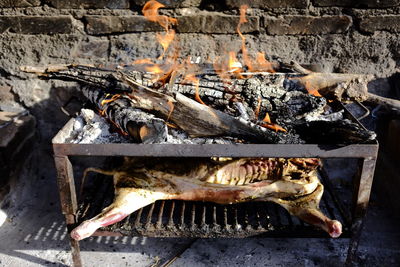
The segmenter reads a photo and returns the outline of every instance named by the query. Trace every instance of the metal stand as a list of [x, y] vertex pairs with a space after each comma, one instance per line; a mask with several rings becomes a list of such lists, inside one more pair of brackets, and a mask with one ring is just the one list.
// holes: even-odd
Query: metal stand
[[[72, 166], [67, 156], [128, 156], [151, 157], [206, 157], [215, 156], [238, 157], [282, 157], [291, 158], [295, 157], [340, 158], [360, 158], [361, 167], [358, 177], [354, 180], [353, 205], [351, 231], [352, 231], [346, 264], [350, 265], [354, 263], [362, 229], [364, 218], [367, 210], [377, 155], [378, 149], [378, 143], [342, 146], [302, 145], [249, 144], [227, 145], [216, 145], [156, 144], [152, 145], [136, 144], [76, 144], [62, 143], [71, 131], [74, 120], [70, 120], [53, 140], [54, 157], [58, 175], [57, 179], [59, 188], [62, 211], [66, 218], [69, 233], [77, 222], [77, 201]], [[79, 242], [71, 239], [73, 266], [82, 266], [80, 255]]]

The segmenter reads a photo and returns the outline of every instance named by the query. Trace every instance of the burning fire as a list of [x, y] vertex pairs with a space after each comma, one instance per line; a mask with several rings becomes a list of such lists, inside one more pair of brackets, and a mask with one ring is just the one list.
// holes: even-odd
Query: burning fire
[[[136, 60], [131, 64], [143, 64], [146, 71], [155, 75], [153, 82], [161, 83], [163, 85], [170, 80], [174, 81], [177, 75], [183, 75], [181, 83], [187, 82], [195, 85], [195, 100], [205, 105], [199, 95], [200, 80], [197, 76], [200, 72], [199, 66], [194, 64], [188, 59], [182, 63], [178, 63], [178, 49], [175, 41], [175, 31], [172, 27], [178, 24], [177, 19], [159, 14], [159, 9], [165, 6], [154, 0], [146, 2], [142, 10], [144, 17], [148, 20], [159, 24], [166, 32], [156, 35], [156, 40], [162, 46], [163, 51], [157, 60], [163, 60], [164, 64], [157, 64], [153, 59], [142, 59]], [[246, 39], [241, 30], [241, 26], [248, 22], [246, 15], [248, 6], [243, 4], [240, 8], [240, 18], [236, 30], [241, 39], [241, 55], [243, 63], [238, 60], [238, 54], [234, 51], [230, 51], [215, 60], [213, 64], [215, 71], [227, 86], [227, 90], [232, 83], [230, 82], [232, 78], [243, 79], [251, 77], [249, 74], [243, 75], [242, 72], [274, 72], [273, 66], [265, 57], [264, 53], [258, 52], [255, 59], [251, 58], [246, 47]], [[287, 131], [276, 124], [272, 123], [268, 113], [260, 123], [261, 126], [278, 131]], [[258, 121], [261, 104], [260, 99], [255, 113]], [[174, 55], [170, 55], [170, 48], [173, 43], [175, 48]], [[168, 103], [171, 115], [174, 108], [173, 103]]]
[[197, 74], [200, 70], [198, 65], [191, 63], [190, 56], [185, 62], [183, 67], [185, 70], [186, 75], [182, 82], [182, 83], [187, 82], [192, 83], [195, 87], [195, 100], [202, 104], [206, 105], [202, 100], [200, 97], [199, 92], [200, 79], [197, 77], [196, 76], [196, 72]]

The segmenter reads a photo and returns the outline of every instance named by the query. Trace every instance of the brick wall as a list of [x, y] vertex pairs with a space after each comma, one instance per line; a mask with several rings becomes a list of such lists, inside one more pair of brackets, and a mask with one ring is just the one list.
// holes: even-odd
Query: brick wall
[[[181, 46], [181, 56], [186, 57], [190, 55], [203, 60], [217, 56], [228, 50], [240, 50], [241, 41], [235, 31], [239, 18], [239, 8], [241, 4], [247, 4], [251, 7], [247, 14], [249, 22], [241, 27], [247, 39], [247, 45], [250, 52], [263, 51], [270, 57], [279, 57], [285, 60], [294, 60], [306, 64], [313, 64], [323, 71], [363, 73], [375, 74], [378, 82], [370, 88], [384, 95], [390, 94], [390, 77], [399, 70], [400, 48], [400, 0], [366, 0], [362, 1], [348, 0], [331, 1], [327, 0], [187, 0], [159, 0], [167, 6], [161, 11], [178, 19], [177, 31]], [[147, 57], [157, 57], [163, 51], [155, 40], [155, 33], [162, 30], [159, 26], [144, 19], [140, 12], [146, 0], [0, 0], [0, 88], [12, 88], [6, 92], [14, 96], [0, 100], [0, 109], [14, 111], [19, 108], [31, 110], [38, 118], [38, 123], [47, 141], [64, 121], [58, 109], [69, 95], [73, 85], [57, 81], [48, 81], [20, 72], [19, 65], [40, 65], [60, 63], [128, 63], [138, 58]], [[0, 91], [0, 97], [5, 94]]]

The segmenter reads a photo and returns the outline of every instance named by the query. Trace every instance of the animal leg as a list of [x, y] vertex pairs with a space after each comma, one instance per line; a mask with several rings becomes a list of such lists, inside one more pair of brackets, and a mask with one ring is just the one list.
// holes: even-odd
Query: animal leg
[[272, 201], [284, 207], [291, 214], [310, 224], [318, 227], [322, 229], [328, 233], [331, 237], [335, 238], [340, 236], [342, 232], [342, 226], [340, 222], [336, 220], [332, 220], [322, 213], [319, 208], [319, 204], [323, 193], [323, 185], [319, 184], [315, 191], [308, 195], [294, 200], [274, 199], [269, 199]]
[[100, 214], [89, 220], [83, 222], [71, 232], [71, 237], [76, 240], [81, 240], [90, 236], [99, 228], [113, 224], [122, 220], [130, 214], [137, 210], [154, 202], [159, 199], [165, 198], [165, 194], [161, 192], [149, 191], [144, 189], [128, 188], [119, 188], [117, 192], [114, 202], [103, 210]]

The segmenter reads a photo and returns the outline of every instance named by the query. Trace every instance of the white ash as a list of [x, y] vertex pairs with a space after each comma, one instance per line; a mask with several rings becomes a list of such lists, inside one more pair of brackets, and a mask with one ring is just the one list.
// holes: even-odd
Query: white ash
[[339, 110], [341, 111], [335, 112], [329, 111], [322, 114], [315, 113], [311, 113], [306, 116], [305, 119], [305, 120], [309, 122], [312, 121], [334, 121], [343, 120], [344, 118], [344, 110]]
[[[82, 109], [80, 115], [75, 119], [72, 132], [71, 137], [66, 140], [67, 143], [88, 144], [120, 143], [128, 143], [130, 142], [129, 138], [125, 138], [118, 133], [111, 133], [109, 130], [110, 126], [106, 119], [96, 114], [93, 110], [87, 109]], [[167, 140], [159, 143], [164, 144], [168, 143], [171, 144], [232, 144], [236, 142], [231, 138], [191, 138], [184, 132], [177, 129], [168, 129]]]
[[169, 129], [167, 140], [167, 141], [163, 143], [178, 144], [231, 144], [236, 143], [233, 139], [223, 138], [192, 138], [188, 136], [186, 132], [176, 129]]
[[69, 143], [90, 144], [118, 143], [126, 143], [130, 141], [117, 133], [111, 133], [109, 130], [110, 126], [108, 122], [102, 117], [96, 114], [93, 110], [87, 109], [82, 109], [80, 115], [75, 120], [73, 127], [73, 129]]

